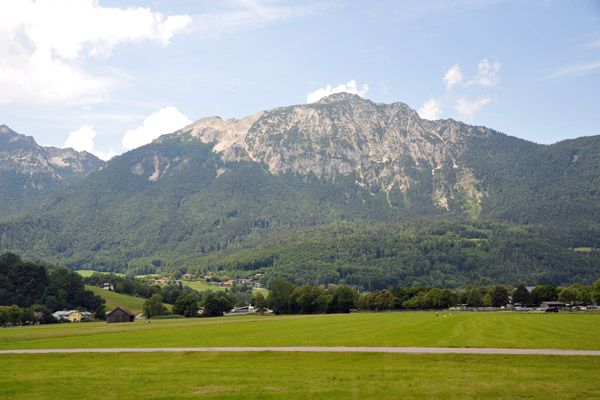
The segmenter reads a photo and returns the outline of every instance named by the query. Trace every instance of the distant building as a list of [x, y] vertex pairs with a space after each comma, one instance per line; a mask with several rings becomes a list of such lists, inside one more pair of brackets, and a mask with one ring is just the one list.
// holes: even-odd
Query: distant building
[[553, 307], [565, 307], [565, 303], [556, 301], [545, 301], [541, 303], [540, 307], [544, 307], [548, 308]]
[[111, 323], [134, 322], [135, 316], [132, 312], [128, 310], [124, 307], [119, 306], [110, 312], [106, 316], [106, 323]]
[[111, 283], [107, 282], [105, 284], [104, 282], [101, 286], [102, 289], [110, 291], [114, 291], [114, 287]]
[[82, 318], [83, 317], [81, 312], [77, 310], [70, 310], [68, 311], [57, 311], [52, 314], [53, 317], [59, 320], [63, 319], [67, 319], [71, 322], [80, 322]]
[[232, 313], [239, 314], [254, 313], [255, 311], [254, 307], [250, 305], [247, 306], [239, 307], [232, 309], [231, 312]]

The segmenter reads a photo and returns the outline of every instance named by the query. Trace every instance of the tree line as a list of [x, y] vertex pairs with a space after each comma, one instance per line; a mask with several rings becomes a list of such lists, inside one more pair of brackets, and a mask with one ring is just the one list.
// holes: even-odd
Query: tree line
[[524, 285], [520, 285], [515, 288], [499, 285], [489, 287], [483, 286], [472, 286], [460, 292], [431, 287], [396, 287], [360, 294], [347, 285], [331, 285], [327, 288], [309, 285], [295, 286], [289, 282], [281, 280], [274, 281], [266, 299], [259, 293], [253, 299], [253, 304], [258, 312], [270, 309], [276, 314], [344, 313], [354, 309], [361, 310], [426, 309], [442, 309], [460, 305], [471, 307], [503, 307], [509, 304], [524, 306], [537, 306], [544, 301], [561, 301], [569, 305], [589, 305], [593, 302], [600, 303], [600, 279], [591, 287], [579, 284], [561, 288], [551, 285], [537, 285], [530, 293]]
[[95, 316], [103, 318], [105, 312], [104, 299], [86, 290], [81, 276], [64, 267], [40, 264], [32, 262], [24, 262], [15, 253], [5, 253], [0, 256], [0, 307], [0, 325], [21, 323], [26, 321], [32, 323], [52, 323], [54, 319], [51, 314], [56, 310], [73, 309], [92, 312]]

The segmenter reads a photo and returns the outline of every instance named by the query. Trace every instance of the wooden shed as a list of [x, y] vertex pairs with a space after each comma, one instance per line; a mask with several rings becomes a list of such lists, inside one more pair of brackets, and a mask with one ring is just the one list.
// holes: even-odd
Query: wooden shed
[[107, 314], [106, 319], [107, 323], [115, 323], [130, 322], [134, 322], [135, 316], [132, 312], [123, 307], [119, 306], [109, 313]]

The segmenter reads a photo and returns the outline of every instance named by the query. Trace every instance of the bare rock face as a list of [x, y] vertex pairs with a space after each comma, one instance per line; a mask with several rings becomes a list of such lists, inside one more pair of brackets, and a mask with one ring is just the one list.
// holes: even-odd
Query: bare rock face
[[21, 135], [13, 131], [5, 125], [0, 125], [0, 171], [12, 171], [19, 174], [32, 176], [39, 173], [48, 174], [52, 179], [61, 180], [73, 176], [84, 176], [101, 166], [105, 163], [90, 153], [76, 151], [71, 148], [62, 149], [54, 147], [43, 147], [38, 145], [32, 137]]
[[[324, 98], [315, 103], [273, 109], [239, 120], [222, 120], [218, 117], [204, 118], [182, 129], [206, 143], [214, 143], [213, 151], [221, 153], [224, 160], [230, 161], [248, 159], [261, 163], [273, 174], [290, 173], [301, 175], [313, 174], [326, 181], [334, 181], [336, 176], [354, 174], [357, 184], [373, 192], [382, 191], [389, 193], [394, 188], [404, 191], [417, 184], [417, 176], [425, 170], [436, 178], [432, 201], [440, 208], [448, 208], [448, 197], [452, 197], [458, 189], [477, 204], [484, 194], [478, 189], [471, 172], [461, 166], [460, 157], [470, 137], [489, 135], [491, 131], [485, 128], [469, 126], [452, 120], [429, 121], [421, 119], [416, 112], [403, 103], [379, 104], [348, 93], [339, 93]], [[449, 167], [459, 179], [449, 184], [442, 176]]]
[[76, 151], [70, 148], [64, 149], [39, 146], [32, 137], [21, 135], [13, 131], [5, 125], [0, 125], [0, 186], [2, 190], [1, 196], [4, 204], [0, 207], [0, 214], [16, 211], [28, 201], [32, 202], [55, 189], [62, 188], [83, 178], [93, 171], [101, 167], [106, 163], [89, 153]]

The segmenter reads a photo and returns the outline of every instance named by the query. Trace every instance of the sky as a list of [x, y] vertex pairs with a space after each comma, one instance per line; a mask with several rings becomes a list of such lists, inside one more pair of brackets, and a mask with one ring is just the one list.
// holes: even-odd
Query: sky
[[106, 160], [204, 117], [241, 118], [266, 109], [313, 102], [326, 95], [344, 90], [379, 103], [405, 102], [425, 119], [452, 119], [483, 126], [537, 143], [548, 144], [567, 139], [600, 134], [600, 0], [489, 0], [374, 1], [355, 0], [233, 0], [211, 1], [181, 0], [0, 0], [0, 123], [33, 138], [40, 144], [86, 150]]

